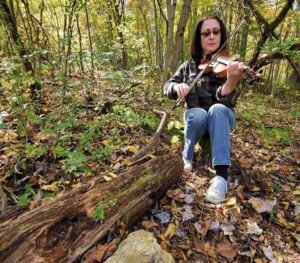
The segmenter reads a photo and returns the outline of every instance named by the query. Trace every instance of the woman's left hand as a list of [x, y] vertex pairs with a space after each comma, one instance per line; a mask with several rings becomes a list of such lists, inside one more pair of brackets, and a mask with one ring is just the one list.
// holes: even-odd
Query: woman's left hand
[[230, 61], [228, 64], [227, 71], [227, 80], [223, 86], [221, 90], [221, 96], [225, 96], [233, 91], [237, 85], [240, 80], [243, 79], [244, 75], [243, 70], [243, 63], [241, 62]]
[[243, 62], [239, 62], [231, 61], [228, 63], [227, 72], [227, 79], [230, 83], [234, 83], [236, 84], [244, 77]]

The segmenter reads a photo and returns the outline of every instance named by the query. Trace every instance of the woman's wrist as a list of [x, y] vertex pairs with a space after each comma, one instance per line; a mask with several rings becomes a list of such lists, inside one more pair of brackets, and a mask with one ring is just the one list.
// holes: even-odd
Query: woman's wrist
[[238, 81], [231, 80], [227, 80], [221, 89], [220, 95], [223, 96], [225, 96], [232, 92], [235, 88], [238, 83]]

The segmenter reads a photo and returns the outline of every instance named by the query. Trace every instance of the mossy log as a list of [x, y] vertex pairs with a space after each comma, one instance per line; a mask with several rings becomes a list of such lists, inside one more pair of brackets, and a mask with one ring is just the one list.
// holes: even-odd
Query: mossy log
[[[87, 184], [74, 189], [63, 195], [44, 202], [33, 210], [23, 213], [18, 217], [7, 221], [0, 224], [0, 262], [70, 262], [79, 261], [82, 255], [97, 242], [103, 239], [117, 222], [122, 221], [128, 224], [135, 220], [148, 208], [154, 204], [156, 198], [178, 180], [182, 169], [182, 161], [178, 154], [168, 154], [153, 159], [143, 164], [132, 167], [111, 181], [106, 182], [100, 177]], [[98, 223], [92, 218], [99, 203], [108, 204], [111, 199], [115, 203], [107, 206], [104, 219]]]

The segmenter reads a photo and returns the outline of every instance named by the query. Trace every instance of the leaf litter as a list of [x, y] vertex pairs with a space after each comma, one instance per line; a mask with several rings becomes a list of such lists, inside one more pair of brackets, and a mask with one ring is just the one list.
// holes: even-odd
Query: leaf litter
[[[250, 131], [248, 137], [242, 139], [238, 133], [233, 134], [233, 154], [232, 166], [230, 170], [229, 189], [225, 203], [213, 205], [205, 201], [203, 189], [207, 189], [209, 181], [214, 175], [209, 167], [209, 161], [200, 164], [196, 162], [196, 170], [167, 192], [166, 197], [158, 210], [169, 211], [169, 225], [173, 223], [176, 229], [174, 235], [164, 235], [167, 229], [161, 223], [156, 227], [150, 229], [160, 240], [159, 235], [165, 236], [163, 248], [172, 254], [176, 262], [221, 262], [300, 262], [300, 226], [300, 206], [298, 197], [297, 176], [297, 168], [292, 162], [283, 162], [280, 154], [273, 148], [262, 148], [255, 140], [255, 131]], [[245, 141], [248, 141], [245, 149]], [[176, 209], [169, 208], [174, 207], [174, 201]], [[138, 222], [136, 227], [140, 227]]]

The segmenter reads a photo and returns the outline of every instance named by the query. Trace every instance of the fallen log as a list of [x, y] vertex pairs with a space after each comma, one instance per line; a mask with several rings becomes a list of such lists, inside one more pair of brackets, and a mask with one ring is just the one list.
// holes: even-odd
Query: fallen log
[[[48, 200], [41, 205], [30, 211], [24, 213], [17, 218], [9, 220], [0, 224], [0, 262], [71, 262], [78, 261], [85, 252], [106, 236], [112, 227], [121, 220], [127, 224], [135, 220], [148, 208], [155, 203], [155, 198], [163, 193], [178, 180], [182, 169], [182, 161], [178, 154], [168, 154], [153, 159], [143, 164], [131, 168], [111, 181], [105, 183], [102, 177], [70, 191], [62, 196]], [[106, 206], [104, 219], [100, 222], [96, 222], [93, 218], [96, 208], [101, 204], [109, 204], [112, 199], [114, 203]]]

